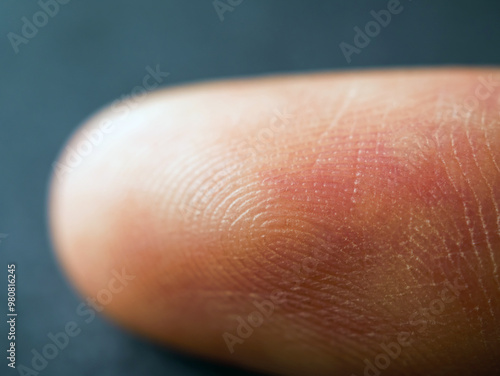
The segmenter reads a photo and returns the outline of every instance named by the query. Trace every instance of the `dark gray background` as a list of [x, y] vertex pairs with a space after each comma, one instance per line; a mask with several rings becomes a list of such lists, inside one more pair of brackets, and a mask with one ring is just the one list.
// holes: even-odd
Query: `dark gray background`
[[[7, 263], [16, 262], [18, 283], [17, 362], [30, 365], [32, 348], [39, 349], [48, 342], [47, 333], [61, 331], [69, 320], [81, 322], [74, 309], [81, 301], [62, 274], [53, 255], [47, 230], [46, 211], [47, 184], [52, 164], [65, 140], [88, 115], [142, 83], [146, 67], [158, 65], [171, 75], [163, 82], [167, 86], [192, 81], [234, 76], [303, 71], [415, 65], [474, 64], [498, 65], [500, 61], [500, 5], [499, 1], [435, 1], [401, 0], [404, 10], [348, 64], [338, 47], [342, 41], [353, 43], [354, 26], [363, 27], [371, 19], [370, 11], [386, 8], [388, 1], [245, 0], [220, 20], [210, 0], [143, 0], [139, 1], [109, 0], [71, 0], [26, 44], [19, 45], [19, 54], [15, 53], [7, 37], [10, 31], [21, 35], [22, 17], [30, 19], [40, 8], [36, 1], [2, 0], [0, 7], [0, 232], [9, 236], [0, 240], [0, 322], [0, 375], [16, 374], [6, 366], [6, 275]], [[245, 374], [240, 371], [189, 358], [154, 346], [123, 331], [100, 317], [88, 325], [81, 325], [83, 331], [48, 366], [40, 375], [200, 375]]]

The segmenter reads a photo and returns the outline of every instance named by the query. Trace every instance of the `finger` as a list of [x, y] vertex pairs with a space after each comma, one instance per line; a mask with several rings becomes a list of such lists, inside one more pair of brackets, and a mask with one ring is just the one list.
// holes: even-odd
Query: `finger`
[[474, 374], [499, 372], [500, 256], [500, 190], [499, 71], [444, 69], [295, 76], [215, 83], [158, 92], [137, 103], [119, 104], [95, 116], [72, 140], [57, 164], [51, 194], [52, 232], [60, 260], [81, 293], [95, 300], [93, 305], [126, 326], [153, 339], [198, 354], [262, 370], [290, 375], [373, 374]]

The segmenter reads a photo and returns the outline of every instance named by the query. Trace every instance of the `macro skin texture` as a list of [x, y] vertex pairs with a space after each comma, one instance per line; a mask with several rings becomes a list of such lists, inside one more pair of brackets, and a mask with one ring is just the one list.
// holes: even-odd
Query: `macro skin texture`
[[277, 374], [292, 375], [492, 375], [500, 372], [500, 71], [493, 69], [442, 69], [305, 75], [212, 83], [160, 91], [141, 99], [133, 109], [114, 107], [102, 111], [74, 136], [59, 162], [66, 165], [70, 154], [106, 121], [112, 124], [100, 142], [75, 169], [55, 171], [52, 187], [50, 212], [54, 242], [62, 264], [77, 287], [87, 297], [98, 297], [115, 271], [125, 270], [134, 278], [104, 306], [104, 312], [126, 326], [157, 341], [195, 354]]

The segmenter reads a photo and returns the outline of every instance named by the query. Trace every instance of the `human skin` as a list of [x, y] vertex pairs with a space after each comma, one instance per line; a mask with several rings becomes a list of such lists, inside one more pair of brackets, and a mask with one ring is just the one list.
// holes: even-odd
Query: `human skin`
[[[54, 174], [50, 197], [50, 217], [54, 244], [63, 267], [84, 296], [94, 297], [109, 284], [113, 271], [125, 271], [134, 278], [104, 306], [104, 313], [123, 325], [158, 342], [201, 356], [272, 373], [287, 375], [362, 375], [377, 360], [383, 375], [494, 375], [500, 371], [500, 69], [449, 69], [403, 70], [284, 76], [193, 85], [150, 93], [128, 113], [110, 107], [93, 117], [69, 142], [75, 150], [85, 139], [85, 131], [96, 130], [104, 120], [112, 121], [114, 127], [79, 165], [62, 176]], [[238, 325], [257, 309], [255, 304], [267, 307], [265, 314], [252, 316], [256, 326], [246, 338], [237, 337]], [[400, 350], [386, 356], [383, 347], [399, 341]], [[67, 163], [63, 152], [59, 162]]]

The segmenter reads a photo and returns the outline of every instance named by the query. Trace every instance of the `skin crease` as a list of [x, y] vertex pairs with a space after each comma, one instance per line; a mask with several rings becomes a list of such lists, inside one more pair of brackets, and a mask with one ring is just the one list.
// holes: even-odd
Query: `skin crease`
[[[205, 84], [154, 92], [129, 111], [119, 105], [96, 114], [69, 142], [77, 149], [88, 131], [97, 129], [104, 120], [112, 121], [113, 129], [72, 172], [54, 175], [50, 198], [50, 214], [54, 244], [63, 267], [82, 294], [94, 298], [107, 286], [115, 270], [136, 277], [104, 307], [104, 312], [120, 323], [156, 341], [202, 356], [267, 372], [286, 375], [362, 375], [370, 363], [385, 375], [491, 375], [500, 373], [500, 71], [494, 69], [449, 69], [384, 71], [276, 77]], [[257, 328], [228, 348], [223, 333], [236, 336], [241, 317], [247, 323], [258, 304], [268, 307], [268, 316], [253, 315]], [[383, 350], [400, 339], [400, 352]]]

